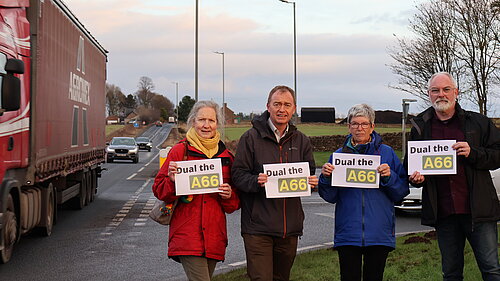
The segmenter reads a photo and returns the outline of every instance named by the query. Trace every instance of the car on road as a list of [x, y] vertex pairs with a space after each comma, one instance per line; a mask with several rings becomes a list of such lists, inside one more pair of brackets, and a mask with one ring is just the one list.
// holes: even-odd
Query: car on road
[[139, 149], [147, 150], [149, 153], [152, 149], [153, 144], [152, 142], [148, 137], [136, 137], [135, 139]]
[[160, 121], [156, 121], [155, 123], [156, 127], [162, 127], [162, 122]]
[[115, 160], [132, 160], [134, 164], [139, 162], [139, 148], [134, 138], [132, 137], [114, 137], [106, 148], [106, 152], [107, 156], [106, 158], [108, 163], [112, 163]]
[[[422, 188], [417, 188], [410, 185], [410, 194], [405, 197], [402, 201], [395, 204], [395, 208], [402, 211], [410, 213], [413, 212], [421, 212], [422, 206]], [[500, 169], [490, 171], [493, 183], [495, 187], [498, 198], [500, 199]]]

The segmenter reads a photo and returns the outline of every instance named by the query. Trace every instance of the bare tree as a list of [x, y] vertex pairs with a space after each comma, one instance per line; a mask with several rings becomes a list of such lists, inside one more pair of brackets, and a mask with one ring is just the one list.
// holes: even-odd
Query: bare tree
[[425, 87], [428, 79], [434, 73], [440, 71], [448, 71], [457, 78], [462, 97], [476, 104], [481, 113], [487, 114], [488, 108], [488, 96], [494, 95], [491, 91], [492, 85], [498, 84], [498, 76], [500, 71], [498, 41], [499, 24], [498, 9], [495, 8], [499, 0], [432, 0], [418, 6], [418, 12], [410, 23], [410, 28], [415, 35], [414, 39], [398, 39], [398, 47], [394, 48], [389, 51], [395, 63], [389, 65], [394, 73], [399, 76], [398, 85], [389, 85], [392, 87], [412, 94], [424, 100], [428, 101]]
[[136, 93], [136, 95], [138, 99], [139, 104], [144, 106], [147, 108], [151, 107], [151, 102], [154, 97], [156, 94], [153, 92], [155, 88], [154, 84], [151, 78], [144, 76], [142, 76], [139, 80], [138, 86], [138, 90]]
[[446, 8], [444, 3], [438, 1], [420, 4], [417, 8], [418, 12], [410, 22], [409, 28], [415, 35], [414, 39], [397, 38], [398, 43], [398, 47], [390, 49], [390, 55], [396, 62], [389, 65], [393, 72], [399, 76], [398, 85], [390, 85], [390, 87], [403, 91], [416, 96], [429, 103], [426, 86], [429, 77], [434, 73], [444, 71], [451, 73], [456, 77], [462, 76], [462, 67], [457, 63], [455, 53], [456, 43], [453, 37], [455, 22], [452, 15], [452, 11]]
[[122, 110], [122, 105], [125, 100], [126, 99], [124, 94], [122, 93], [121, 89], [113, 84], [110, 84], [106, 83], [106, 105], [108, 113], [109, 116], [114, 115], [120, 115], [120, 114]]

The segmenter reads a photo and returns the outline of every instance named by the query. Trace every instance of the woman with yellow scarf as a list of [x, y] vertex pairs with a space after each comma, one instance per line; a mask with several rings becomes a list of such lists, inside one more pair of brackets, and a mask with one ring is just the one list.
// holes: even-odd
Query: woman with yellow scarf
[[[182, 140], [171, 149], [166, 160], [155, 179], [153, 191], [157, 198], [167, 203], [178, 202], [171, 220], [169, 233], [168, 252], [169, 257], [181, 263], [189, 280], [211, 280], [217, 261], [223, 261], [228, 240], [227, 235], [225, 213], [231, 213], [239, 208], [239, 200], [237, 194], [231, 186], [231, 178], [230, 171], [233, 160], [233, 156], [220, 139], [220, 135], [217, 129], [220, 122], [219, 106], [211, 101], [198, 101], [193, 107], [189, 115], [187, 123], [189, 128], [186, 138]], [[176, 196], [175, 187], [175, 175], [177, 171], [177, 161], [183, 161], [209, 159], [220, 158], [222, 163], [223, 182], [218, 189], [222, 192], [215, 193], [199, 194], [187, 196]]]

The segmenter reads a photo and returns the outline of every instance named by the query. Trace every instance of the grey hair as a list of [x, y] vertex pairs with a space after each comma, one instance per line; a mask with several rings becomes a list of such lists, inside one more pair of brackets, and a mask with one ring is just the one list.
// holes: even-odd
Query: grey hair
[[218, 128], [221, 123], [221, 115], [220, 108], [218, 104], [212, 101], [204, 100], [195, 103], [192, 108], [188, 116], [187, 122], [188, 128], [189, 128], [193, 127], [195, 120], [196, 117], [200, 109], [207, 107], [215, 110], [217, 124]]
[[375, 112], [372, 107], [366, 104], [356, 104], [349, 109], [347, 118], [347, 122], [350, 123], [352, 118], [357, 117], [365, 117], [369, 119], [370, 123], [374, 124], [375, 116]]
[[444, 75], [448, 77], [452, 83], [454, 88], [458, 88], [457, 82], [451, 74], [447, 72], [436, 72], [438, 73], [434, 73], [430, 78], [427, 83], [427, 89], [429, 90], [433, 79], [437, 76], [440, 75]]

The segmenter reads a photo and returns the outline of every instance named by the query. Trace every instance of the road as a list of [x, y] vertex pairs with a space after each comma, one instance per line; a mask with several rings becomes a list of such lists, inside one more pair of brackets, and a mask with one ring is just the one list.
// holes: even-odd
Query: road
[[[132, 280], [186, 280], [181, 265], [167, 257], [168, 228], [148, 219], [148, 213], [155, 201], [151, 189], [158, 166], [158, 148], [154, 148], [151, 152], [141, 151], [139, 164], [134, 164], [129, 161], [118, 161], [103, 166], [109, 170], [103, 172], [103, 176], [99, 181], [98, 193], [95, 202], [79, 211], [63, 206], [58, 213], [57, 223], [51, 237], [41, 237], [35, 234], [24, 236], [16, 246], [12, 259], [8, 264], [0, 265], [0, 280]], [[303, 237], [299, 240], [299, 251], [331, 246], [333, 234], [333, 205], [325, 202], [315, 193], [310, 197], [304, 198], [303, 203], [306, 217]], [[225, 262], [218, 264], [215, 275], [245, 265], [243, 242], [239, 232], [240, 213], [238, 211], [227, 216], [227, 225], [229, 240]], [[420, 225], [420, 219], [416, 216], [398, 216], [396, 230], [399, 233], [413, 232], [431, 229]], [[171, 124], [162, 127], [152, 127], [143, 134], [151, 137], [155, 145], [160, 145], [171, 130]]]

